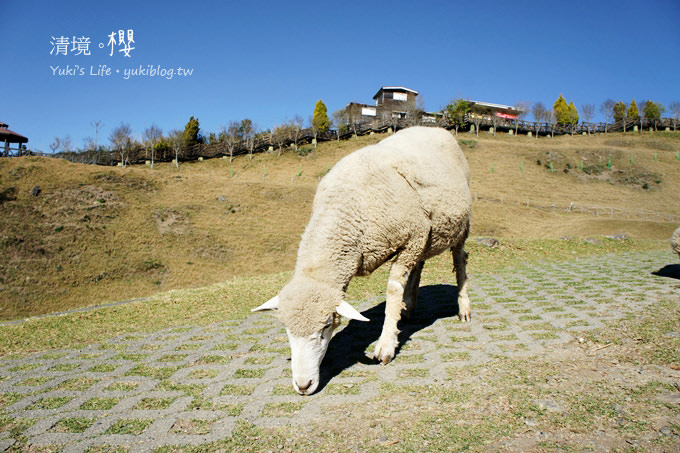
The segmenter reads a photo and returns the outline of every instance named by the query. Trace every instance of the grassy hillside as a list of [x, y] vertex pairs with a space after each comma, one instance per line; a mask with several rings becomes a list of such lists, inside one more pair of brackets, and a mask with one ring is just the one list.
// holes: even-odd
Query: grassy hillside
[[[384, 136], [376, 135], [343, 142], [324, 143], [305, 157], [290, 152], [241, 157], [232, 162], [222, 159], [183, 164], [180, 169], [168, 164], [151, 167], [106, 168], [74, 164], [49, 158], [0, 159], [0, 319], [10, 319], [76, 307], [139, 297], [174, 288], [198, 287], [239, 277], [274, 273], [289, 270], [294, 266], [297, 244], [309, 216], [311, 201], [318, 181], [336, 161], [356, 148], [381, 140]], [[627, 233], [631, 238], [648, 240], [633, 243], [640, 247], [666, 247], [667, 238], [680, 221], [680, 134], [609, 134], [605, 136], [544, 138], [459, 135], [459, 139], [472, 169], [472, 188], [475, 195], [472, 235], [503, 237], [507, 257], [523, 254], [531, 240]], [[41, 187], [37, 196], [30, 193], [35, 186]]]

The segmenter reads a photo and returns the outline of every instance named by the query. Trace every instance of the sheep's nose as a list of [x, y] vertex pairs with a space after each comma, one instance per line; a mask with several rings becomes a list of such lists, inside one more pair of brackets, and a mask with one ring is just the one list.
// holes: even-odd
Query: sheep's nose
[[310, 388], [312, 384], [312, 380], [309, 380], [307, 384], [305, 385], [301, 385], [297, 384], [298, 389], [301, 394], [303, 394], [307, 393], [306, 391]]

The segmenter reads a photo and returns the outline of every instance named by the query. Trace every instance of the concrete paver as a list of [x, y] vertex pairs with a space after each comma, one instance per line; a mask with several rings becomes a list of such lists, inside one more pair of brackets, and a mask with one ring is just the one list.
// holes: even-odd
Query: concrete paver
[[[262, 426], [277, 426], [300, 423], [319, 417], [328, 405], [367, 402], [379, 396], [381, 382], [432, 386], [450, 379], [452, 369], [490, 362], [499, 357], [530, 357], [547, 352], [556, 345], [572, 341], [583, 331], [602, 328], [605, 323], [636, 312], [660, 299], [680, 295], [680, 281], [651, 274], [676, 260], [671, 253], [654, 251], [585, 258], [566, 263], [543, 263], [490, 275], [478, 275], [471, 278], [472, 323], [458, 322], [455, 286], [439, 285], [421, 287], [418, 308], [411, 320], [401, 325], [401, 348], [392, 364], [379, 366], [366, 357], [381, 332], [384, 304], [382, 297], [353, 302], [372, 322], [346, 324], [335, 334], [323, 365], [321, 390], [311, 397], [301, 397], [292, 390], [288, 344], [284, 329], [271, 314], [257, 313], [244, 320], [222, 322], [203, 327], [190, 326], [123, 336], [76, 350], [54, 350], [17, 360], [6, 360], [0, 364], [0, 416], [23, 420], [21, 434], [31, 445], [53, 445], [67, 452], [83, 452], [100, 445], [121, 446], [129, 452], [146, 452], [165, 445], [200, 445], [228, 437], [240, 419]], [[12, 433], [0, 431], [0, 452], [17, 442]]]

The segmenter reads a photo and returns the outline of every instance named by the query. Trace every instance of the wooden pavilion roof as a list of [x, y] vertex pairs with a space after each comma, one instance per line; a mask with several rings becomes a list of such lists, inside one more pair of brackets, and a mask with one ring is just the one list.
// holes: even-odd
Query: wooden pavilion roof
[[17, 143], [26, 143], [29, 141], [28, 138], [8, 129], [8, 124], [0, 122], [0, 142]]

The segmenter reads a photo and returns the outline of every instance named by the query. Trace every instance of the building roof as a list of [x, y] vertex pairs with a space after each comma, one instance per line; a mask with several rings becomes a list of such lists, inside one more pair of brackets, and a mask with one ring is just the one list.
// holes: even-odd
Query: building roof
[[28, 143], [29, 139], [19, 134], [8, 129], [8, 124], [0, 122], [0, 142], [19, 143]]
[[493, 108], [499, 110], [506, 110], [519, 112], [523, 111], [523, 110], [517, 107], [499, 104], [490, 103], [486, 102], [470, 100], [467, 102], [485, 107]]
[[382, 91], [401, 91], [413, 93], [418, 96], [419, 92], [418, 91], [403, 87], [397, 86], [382, 86], [378, 91], [373, 97], [373, 99], [376, 99]]

